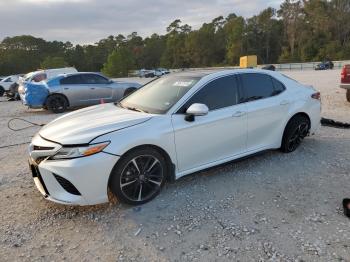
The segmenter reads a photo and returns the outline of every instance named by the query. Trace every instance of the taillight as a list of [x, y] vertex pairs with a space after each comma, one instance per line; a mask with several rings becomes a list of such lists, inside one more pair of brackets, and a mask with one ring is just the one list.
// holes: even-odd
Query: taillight
[[321, 100], [321, 96], [320, 92], [315, 92], [317, 93], [313, 93], [311, 96], [311, 98], [319, 100]]

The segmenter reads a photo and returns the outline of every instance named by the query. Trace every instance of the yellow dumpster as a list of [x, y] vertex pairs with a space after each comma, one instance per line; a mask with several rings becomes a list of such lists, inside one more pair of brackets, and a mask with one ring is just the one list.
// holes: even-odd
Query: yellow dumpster
[[257, 56], [255, 55], [248, 55], [250, 56], [246, 56], [240, 57], [240, 68], [246, 68], [257, 67]]

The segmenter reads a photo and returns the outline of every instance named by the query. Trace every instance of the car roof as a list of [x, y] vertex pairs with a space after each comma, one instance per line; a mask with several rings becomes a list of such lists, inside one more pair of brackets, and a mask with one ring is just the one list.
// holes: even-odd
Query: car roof
[[217, 75], [218, 76], [227, 74], [242, 73], [259, 73], [272, 74], [276, 72], [260, 69], [239, 69], [241, 68], [226, 69], [220, 68], [222, 69], [213, 69], [193, 70], [188, 70], [174, 73], [171, 75], [182, 77], [197, 77], [201, 78], [207, 76], [211, 76], [211, 75], [215, 76]]
[[88, 74], [92, 74], [99, 75], [105, 77], [102, 73], [96, 72], [76, 72], [72, 73], [64, 73], [59, 75], [62, 76], [68, 76], [77, 75]]

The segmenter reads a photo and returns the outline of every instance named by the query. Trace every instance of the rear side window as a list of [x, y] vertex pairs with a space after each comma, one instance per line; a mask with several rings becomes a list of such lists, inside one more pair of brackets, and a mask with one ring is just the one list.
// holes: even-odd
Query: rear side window
[[82, 84], [82, 80], [80, 75], [72, 75], [74, 76], [69, 76], [64, 78], [60, 80], [60, 84], [64, 85], [81, 84]]
[[235, 76], [227, 76], [214, 80], [203, 87], [188, 100], [185, 104], [179, 111], [179, 113], [185, 113], [190, 106], [195, 103], [200, 103], [204, 104], [208, 106], [209, 110], [213, 110], [227, 107], [232, 106], [238, 103], [239, 99], [239, 94], [237, 80]]
[[277, 95], [281, 93], [285, 90], [285, 86], [279, 81], [276, 79], [272, 77], [271, 78], [273, 83], [274, 89], [274, 95]]
[[275, 94], [274, 90], [274, 86], [272, 80], [270, 76], [265, 74], [251, 73], [245, 73], [247, 74], [242, 74], [240, 75], [242, 82], [244, 94], [244, 101], [250, 101], [269, 97], [274, 95]]

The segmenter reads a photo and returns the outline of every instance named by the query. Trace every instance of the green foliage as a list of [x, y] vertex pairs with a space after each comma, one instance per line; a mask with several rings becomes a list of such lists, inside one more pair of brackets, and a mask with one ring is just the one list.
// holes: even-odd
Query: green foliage
[[106, 75], [112, 77], [123, 77], [128, 75], [129, 70], [133, 69], [134, 67], [134, 62], [133, 58], [132, 53], [129, 49], [125, 47], [122, 47], [117, 50], [113, 51], [108, 57], [107, 61], [104, 65], [102, 69], [102, 72]]
[[134, 32], [127, 36], [122, 35], [110, 36], [91, 45], [74, 45], [70, 42], [48, 41], [28, 35], [9, 37], [5, 38], [0, 44], [0, 75], [6, 75], [16, 73], [26, 73], [41, 67], [49, 68], [68, 65], [76, 67], [80, 71], [102, 71], [110, 76], [126, 76], [130, 70], [145, 68], [149, 69], [160, 67], [174, 68], [201, 67], [220, 65], [238, 65], [240, 56], [257, 54], [259, 63], [291, 62], [350, 59], [350, 0], [284, 0], [279, 9], [267, 8], [258, 14], [246, 19], [233, 13], [224, 18], [220, 16], [194, 30], [188, 25], [182, 23], [180, 19], [174, 20], [166, 29], [166, 35], [153, 34], [149, 37], [143, 38]]
[[68, 65], [65, 61], [63, 57], [53, 57], [49, 56], [45, 58], [41, 64], [40, 68], [45, 69], [60, 68], [68, 66]]

